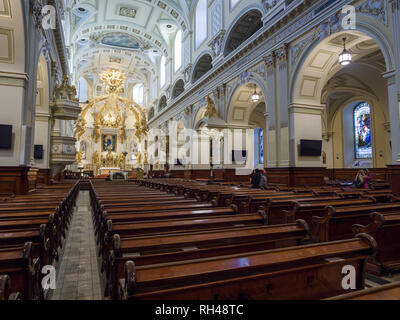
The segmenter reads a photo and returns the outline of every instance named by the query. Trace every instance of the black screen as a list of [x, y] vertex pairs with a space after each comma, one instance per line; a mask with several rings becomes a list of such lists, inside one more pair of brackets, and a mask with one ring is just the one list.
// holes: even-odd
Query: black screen
[[247, 159], [247, 152], [246, 150], [236, 151], [238, 150], [233, 150], [232, 153], [232, 162], [245, 162]]
[[322, 141], [318, 140], [301, 140], [300, 143], [300, 155], [303, 156], [311, 156], [320, 157], [322, 154]]
[[0, 149], [11, 149], [12, 141], [12, 126], [10, 125], [0, 125]]
[[43, 159], [43, 145], [35, 145], [34, 148], [34, 159], [40, 160]]

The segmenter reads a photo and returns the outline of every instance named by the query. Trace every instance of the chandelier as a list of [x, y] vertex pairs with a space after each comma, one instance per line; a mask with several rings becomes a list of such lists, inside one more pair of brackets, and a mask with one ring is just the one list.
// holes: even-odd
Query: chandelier
[[343, 38], [343, 44], [344, 48], [343, 52], [339, 55], [339, 62], [342, 66], [346, 66], [350, 64], [352, 61], [352, 55], [346, 48], [346, 38]]

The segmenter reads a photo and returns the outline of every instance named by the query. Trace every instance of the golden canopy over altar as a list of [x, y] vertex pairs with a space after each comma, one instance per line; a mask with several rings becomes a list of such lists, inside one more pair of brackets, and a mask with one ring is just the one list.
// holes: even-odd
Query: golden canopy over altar
[[127, 98], [122, 97], [121, 90], [125, 81], [125, 76], [120, 72], [116, 70], [108, 70], [101, 75], [101, 79], [106, 86], [106, 95], [95, 98], [89, 101], [87, 105], [83, 105], [82, 111], [76, 123], [74, 134], [77, 141], [77, 163], [87, 169], [91, 169], [97, 174], [102, 174], [106, 171], [112, 172], [121, 170], [127, 170], [127, 159], [132, 167], [137, 167], [147, 163], [147, 146], [146, 139], [148, 131], [147, 117], [145, 110], [134, 101]]

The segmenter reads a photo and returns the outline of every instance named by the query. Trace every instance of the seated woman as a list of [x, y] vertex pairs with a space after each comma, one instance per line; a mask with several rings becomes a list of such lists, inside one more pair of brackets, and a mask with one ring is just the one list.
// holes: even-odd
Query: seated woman
[[357, 188], [369, 189], [369, 182], [371, 181], [372, 177], [368, 169], [364, 169], [366, 170], [361, 170], [358, 172], [356, 177], [353, 183], [353, 187], [354, 186]]
[[364, 174], [365, 174], [363, 180], [363, 189], [369, 189], [370, 187], [370, 181], [372, 180], [372, 176], [368, 169], [365, 169]]

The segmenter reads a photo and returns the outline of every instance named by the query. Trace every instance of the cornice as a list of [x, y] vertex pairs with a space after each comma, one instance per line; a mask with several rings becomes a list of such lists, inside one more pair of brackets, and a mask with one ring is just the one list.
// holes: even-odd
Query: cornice
[[[299, 2], [294, 2], [285, 10], [284, 15], [272, 20], [254, 35], [247, 40], [238, 50], [229, 55], [222, 61], [212, 69], [197, 82], [188, 86], [184, 92], [165, 109], [151, 120], [149, 124], [157, 126], [158, 123], [178, 112], [186, 105], [194, 104], [212, 92], [213, 87], [221, 85], [232, 80], [243, 72], [263, 61], [264, 57], [276, 50], [283, 47], [286, 43], [290, 43], [323, 21], [346, 3], [351, 3], [351, 1], [343, 0], [330, 7], [319, 16], [311, 21], [307, 20], [311, 15], [312, 11], [324, 1], [318, 0], [306, 0]], [[286, 36], [282, 36], [289, 28], [298, 25], [296, 32], [292, 32]], [[259, 51], [261, 53], [253, 58], [250, 56]]]

